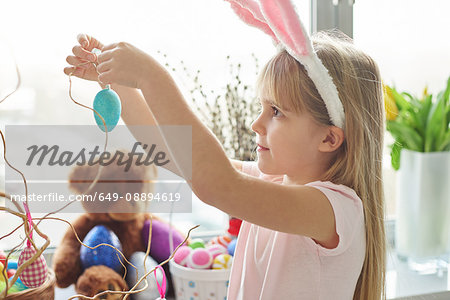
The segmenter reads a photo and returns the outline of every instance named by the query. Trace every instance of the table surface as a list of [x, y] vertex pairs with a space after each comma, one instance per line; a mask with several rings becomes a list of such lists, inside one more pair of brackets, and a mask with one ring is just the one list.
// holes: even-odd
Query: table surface
[[[395, 252], [388, 252], [388, 261], [386, 279], [387, 295], [387, 299], [407, 299], [411, 300], [413, 299], [422, 300], [431, 299], [435, 300], [444, 299], [450, 299], [450, 287], [449, 266], [441, 270], [441, 272], [432, 274], [421, 274], [410, 269], [407, 262], [398, 258]], [[56, 288], [55, 295], [55, 300], [66, 299], [76, 294], [72, 285], [69, 288], [63, 289]], [[166, 300], [175, 300], [169, 298]]]

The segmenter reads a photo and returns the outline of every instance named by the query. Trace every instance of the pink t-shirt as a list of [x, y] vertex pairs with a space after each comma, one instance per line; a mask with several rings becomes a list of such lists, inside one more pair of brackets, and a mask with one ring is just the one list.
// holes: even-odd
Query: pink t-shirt
[[[355, 287], [363, 265], [365, 254], [365, 229], [362, 202], [353, 189], [343, 185], [337, 185], [330, 182], [317, 181], [305, 184], [318, 189], [326, 195], [330, 202], [334, 211], [339, 242], [336, 248], [328, 249], [316, 243], [310, 238], [305, 236], [285, 233], [264, 228], [244, 221], [240, 229], [231, 274], [228, 292], [228, 300], [285, 299], [337, 299], [341, 300], [353, 298]], [[283, 177], [265, 175], [260, 172], [255, 162], [244, 162], [242, 171], [246, 174], [281, 184]]]

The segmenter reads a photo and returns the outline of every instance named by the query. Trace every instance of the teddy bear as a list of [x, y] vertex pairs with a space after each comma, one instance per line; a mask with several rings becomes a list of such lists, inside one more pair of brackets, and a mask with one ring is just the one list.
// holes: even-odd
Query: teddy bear
[[[150, 255], [158, 264], [170, 257], [169, 240], [169, 234], [170, 228], [167, 222], [156, 216], [146, 212], [146, 202], [125, 201], [126, 194], [145, 193], [152, 192], [154, 188], [153, 180], [157, 178], [157, 168], [153, 165], [145, 166], [133, 164], [127, 171], [117, 164], [111, 164], [102, 167], [97, 183], [92, 187], [89, 193], [85, 193], [96, 176], [99, 169], [98, 165], [83, 165], [74, 167], [69, 177], [69, 189], [77, 194], [91, 195], [103, 193], [122, 197], [108, 205], [105, 201], [82, 201], [82, 205], [85, 210], [72, 224], [81, 242], [95, 226], [102, 225], [114, 232], [120, 242], [124, 256], [129, 259], [133, 253], [140, 251], [146, 252], [150, 219], [152, 217], [152, 229]], [[71, 228], [68, 228], [54, 255], [53, 266], [55, 272], [57, 286], [64, 289], [74, 283], [77, 293], [91, 297], [98, 293], [107, 290], [124, 291], [130, 288], [122, 277], [124, 271], [118, 272], [105, 265], [95, 265], [84, 269], [80, 257], [80, 245]], [[173, 245], [177, 246], [184, 241], [184, 236], [177, 229], [172, 229]], [[168, 296], [173, 295], [173, 289], [168, 264], [163, 265], [167, 278], [169, 288], [167, 292]], [[108, 294], [104, 299], [121, 299], [123, 295], [117, 294]]]

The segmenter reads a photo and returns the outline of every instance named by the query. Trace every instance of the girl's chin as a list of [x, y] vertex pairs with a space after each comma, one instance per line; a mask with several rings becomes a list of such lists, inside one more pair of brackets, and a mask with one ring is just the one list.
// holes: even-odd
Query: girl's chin
[[280, 174], [275, 171], [277, 170], [275, 170], [265, 163], [264, 164], [264, 160], [259, 159], [257, 162], [258, 168], [260, 171], [261, 172], [267, 175], [277, 175]]

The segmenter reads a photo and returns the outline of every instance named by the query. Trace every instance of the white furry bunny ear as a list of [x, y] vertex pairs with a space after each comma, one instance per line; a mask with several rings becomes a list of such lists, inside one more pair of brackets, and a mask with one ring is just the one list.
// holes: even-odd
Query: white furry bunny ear
[[327, 70], [315, 52], [310, 39], [290, 0], [225, 0], [230, 2], [231, 6], [238, 16], [245, 22], [250, 25], [258, 28], [273, 38], [276, 43], [281, 43], [292, 56], [304, 66], [309, 76], [314, 83], [325, 104], [332, 123], [336, 126], [344, 129], [345, 117], [343, 106], [338, 94], [337, 88]]

